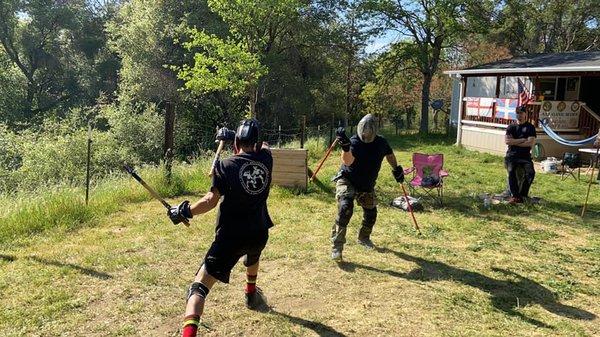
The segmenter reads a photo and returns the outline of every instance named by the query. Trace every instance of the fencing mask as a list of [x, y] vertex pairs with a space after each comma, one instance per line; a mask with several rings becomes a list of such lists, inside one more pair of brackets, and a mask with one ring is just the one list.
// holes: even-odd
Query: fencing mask
[[373, 142], [377, 134], [377, 122], [375, 118], [372, 114], [366, 114], [359, 122], [357, 128], [357, 134], [361, 141], [365, 143], [369, 143]]

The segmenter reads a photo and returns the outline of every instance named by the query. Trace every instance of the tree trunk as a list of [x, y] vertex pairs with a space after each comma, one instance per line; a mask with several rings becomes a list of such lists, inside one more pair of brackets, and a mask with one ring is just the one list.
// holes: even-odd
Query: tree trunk
[[349, 116], [350, 116], [351, 96], [351, 90], [352, 82], [351, 84], [352, 68], [352, 64], [351, 55], [348, 55], [348, 59], [346, 73], [346, 106], [344, 119], [343, 126], [346, 127], [348, 126]]
[[432, 80], [432, 75], [428, 73], [424, 73], [423, 76], [422, 92], [421, 107], [421, 119], [419, 133], [424, 134], [428, 134], [428, 126], [429, 118], [428, 118], [430, 94], [430, 88]]
[[249, 88], [249, 92], [248, 97], [249, 95], [249, 101], [250, 117], [258, 120], [258, 116], [257, 113], [256, 108], [258, 97], [258, 90], [257, 86], [253, 86]]

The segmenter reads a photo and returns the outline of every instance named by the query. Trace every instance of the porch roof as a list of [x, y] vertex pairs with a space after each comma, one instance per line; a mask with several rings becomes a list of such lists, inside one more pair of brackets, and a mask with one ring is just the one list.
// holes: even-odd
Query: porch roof
[[454, 70], [444, 71], [445, 74], [451, 75], [504, 74], [517, 73], [521, 74], [528, 73], [556, 73], [567, 72], [571, 73], [576, 72], [600, 72], [600, 51], [588, 52], [581, 51], [577, 52], [539, 54], [531, 54], [498, 61], [460, 70]]

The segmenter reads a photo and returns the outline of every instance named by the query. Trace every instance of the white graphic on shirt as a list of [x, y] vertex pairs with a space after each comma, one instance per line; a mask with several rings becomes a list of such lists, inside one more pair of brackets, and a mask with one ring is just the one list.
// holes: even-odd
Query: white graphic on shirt
[[243, 164], [240, 170], [240, 181], [242, 186], [246, 192], [250, 194], [255, 195], [259, 194], [264, 191], [267, 186], [268, 180], [268, 171], [264, 164], [257, 162], [251, 161]]

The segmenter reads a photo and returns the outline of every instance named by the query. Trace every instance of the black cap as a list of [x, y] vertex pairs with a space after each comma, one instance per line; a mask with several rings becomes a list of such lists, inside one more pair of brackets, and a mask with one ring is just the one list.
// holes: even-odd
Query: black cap
[[257, 119], [244, 119], [240, 124], [237, 130], [236, 134], [236, 138], [243, 143], [257, 143], [259, 138], [259, 125]]
[[522, 106], [518, 106], [516, 109], [516, 113], [523, 113], [527, 111], [526, 108], [526, 106], [524, 105], [520, 105]]

